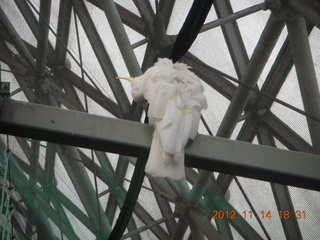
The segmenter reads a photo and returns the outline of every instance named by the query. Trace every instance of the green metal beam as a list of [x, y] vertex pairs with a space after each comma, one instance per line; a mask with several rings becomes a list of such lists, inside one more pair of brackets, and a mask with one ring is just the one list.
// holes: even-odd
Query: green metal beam
[[[72, 111], [36, 104], [27, 103], [4, 98], [1, 102], [0, 123], [0, 133], [8, 134], [65, 144], [127, 155], [147, 157], [150, 147], [153, 130], [152, 126], [125, 120], [112, 119], [80, 112]], [[318, 173], [320, 156], [316, 155], [278, 149], [266, 146], [259, 146], [243, 142], [202, 135], [198, 135], [196, 139], [186, 148], [186, 166], [237, 175], [290, 185], [319, 190], [320, 177]]]
[[[97, 177], [109, 186], [114, 186], [114, 180], [111, 178], [116, 178], [120, 176], [116, 174], [115, 173], [112, 177], [109, 173], [114, 174], [111, 172], [109, 172], [95, 164], [92, 164], [91, 160], [84, 154], [81, 154], [81, 160], [87, 169], [89, 169], [92, 173], [94, 168], [95, 168]], [[137, 202], [134, 210], [135, 214], [143, 223], [147, 225], [151, 222], [155, 222], [155, 219], [144, 209], [142, 205], [141, 205]], [[116, 197], [117, 204], [120, 206], [123, 206], [127, 192], [126, 191], [123, 187], [119, 187], [113, 191], [117, 193], [113, 195]], [[153, 234], [160, 239], [168, 239], [168, 236], [161, 226], [157, 225], [155, 225], [149, 230], [153, 232]], [[131, 224], [129, 221], [128, 230], [130, 230], [129, 225]], [[113, 190], [111, 188], [111, 194]]]

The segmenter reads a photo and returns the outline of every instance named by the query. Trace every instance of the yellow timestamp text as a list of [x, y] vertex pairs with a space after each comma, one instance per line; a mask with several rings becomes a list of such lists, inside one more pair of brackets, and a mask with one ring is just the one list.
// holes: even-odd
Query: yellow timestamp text
[[258, 218], [263, 219], [271, 219], [276, 217], [282, 219], [305, 219], [307, 218], [307, 214], [305, 210], [288, 211], [288, 210], [279, 211], [263, 210], [255, 212], [250, 210], [251, 211], [246, 211], [239, 212], [235, 210], [214, 210], [213, 212], [212, 210], [212, 215], [211, 219], [237, 219], [241, 218], [248, 219]]

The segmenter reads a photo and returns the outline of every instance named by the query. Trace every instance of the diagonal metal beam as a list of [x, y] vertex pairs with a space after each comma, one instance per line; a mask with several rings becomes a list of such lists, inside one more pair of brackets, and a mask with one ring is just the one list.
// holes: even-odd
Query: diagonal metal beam
[[51, 0], [41, 0], [40, 3], [39, 24], [39, 31], [37, 45], [38, 53], [37, 64], [37, 68], [39, 72], [40, 75], [43, 75], [47, 61], [48, 45], [49, 26], [50, 22], [51, 6]]
[[29, 181], [29, 185], [34, 188], [38, 180], [36, 179], [38, 178], [37, 173], [37, 167], [39, 163], [39, 155], [40, 145], [40, 141], [36, 140], [32, 140], [31, 143], [31, 148], [29, 149], [30, 155], [30, 168]]
[[[269, 183], [271, 184], [271, 188], [274, 196], [278, 211], [289, 211], [290, 213], [295, 212], [289, 191], [288, 187], [284, 185], [273, 183]], [[301, 239], [302, 240], [302, 237], [298, 222], [296, 218], [290, 218], [288, 219], [280, 218], [284, 231], [287, 240]], [[259, 129], [258, 139], [259, 143], [264, 145], [275, 146], [274, 140], [270, 133], [265, 129], [261, 126]]]
[[[54, 177], [54, 171], [55, 145], [51, 143], [48, 143], [46, 155], [45, 170], [43, 171], [37, 159], [39, 156], [39, 152], [40, 142], [33, 140], [31, 142], [31, 148], [25, 139], [20, 138], [16, 138], [18, 143], [27, 157], [30, 163], [30, 167], [15, 155], [15, 160], [19, 166], [23, 171], [29, 175], [29, 183], [30, 189], [36, 188], [35, 182], [39, 182], [42, 186], [45, 193], [41, 198], [46, 202], [50, 203], [50, 199], [51, 200], [56, 210], [56, 214], [51, 210], [51, 214], [47, 214], [47, 216], [54, 216], [56, 220], [60, 220], [56, 221], [57, 225], [61, 223], [61, 219], [64, 225], [66, 225], [68, 229], [68, 232], [74, 236], [76, 236], [67, 216], [56, 196], [58, 192], [56, 185], [56, 181]], [[34, 198], [37, 199], [37, 197]]]
[[[165, 198], [159, 194], [158, 195], [155, 191], [154, 195], [155, 197], [161, 212], [163, 217], [169, 217], [173, 215], [173, 213], [169, 204], [169, 201]], [[170, 236], [172, 236], [174, 234], [174, 230], [176, 225], [176, 223], [174, 219], [170, 219], [164, 222], [168, 230]], [[159, 188], [151, 179], [150, 184], [152, 188], [153, 189], [158, 192]]]
[[[48, 217], [59, 227], [59, 218], [51, 206], [47, 204], [47, 202], [43, 199], [42, 194], [35, 186], [28, 185], [28, 182], [25, 176], [13, 160], [12, 169], [12, 177], [14, 181], [16, 187], [31, 211], [36, 218], [36, 222], [38, 226], [40, 226], [41, 233], [40, 237], [51, 239], [56, 239], [52, 230], [50, 230], [50, 226], [44, 213], [45, 212]], [[72, 230], [66, 227], [68, 225], [64, 222], [61, 226], [62, 230], [69, 238], [74, 239], [79, 239]]]
[[69, 34], [71, 18], [72, 8], [72, 0], [63, 0], [65, 1], [60, 1], [59, 11], [58, 22], [57, 33], [55, 49], [55, 58], [54, 60], [57, 65], [64, 65], [65, 63], [66, 55], [67, 51]]
[[[91, 221], [92, 221], [95, 228], [95, 234], [99, 237], [107, 237], [110, 231], [110, 226], [107, 219], [105, 215], [96, 213], [103, 212], [101, 205], [96, 201], [95, 196], [95, 192], [91, 182], [84, 167], [78, 162], [71, 162], [67, 160], [67, 155], [68, 156], [74, 159], [79, 159], [76, 150], [70, 147], [63, 147], [66, 153], [66, 154], [60, 156], [65, 167], [69, 175], [86, 210]], [[41, 96], [40, 102], [44, 102], [57, 106], [56, 100], [52, 97], [43, 94], [43, 89], [37, 87], [36, 91], [38, 96]], [[31, 99], [35, 96], [31, 95], [27, 97]], [[60, 153], [65, 152], [60, 149], [59, 150]]]
[[[1, 61], [9, 66], [11, 67], [9, 68], [14, 68], [15, 70], [14, 74], [22, 76], [26, 74], [28, 71], [27, 67], [20, 62], [16, 59], [16, 55], [13, 55], [11, 51], [10, 51], [5, 43], [5, 42], [0, 36], [0, 61]], [[1, 24], [0, 26], [0, 34], [1, 32]]]
[[6, 30], [8, 33], [18, 51], [24, 59], [29, 65], [33, 71], [36, 71], [36, 66], [33, 58], [31, 54], [27, 48], [12, 24], [6, 15], [1, 7], [0, 8], [0, 22]]
[[[283, 22], [278, 20], [273, 14], [271, 14], [265, 28], [262, 33], [259, 41], [255, 49], [248, 65], [246, 68], [241, 81], [249, 86], [254, 87], [259, 78], [268, 59], [271, 53], [284, 26]], [[237, 122], [238, 118], [244, 109], [247, 103], [250, 96], [251, 91], [247, 88], [240, 85], [235, 93], [219, 128], [216, 136], [226, 137], [230, 137]]]
[[[236, 71], [239, 78], [241, 77], [249, 61], [249, 60], [242, 38], [238, 26], [236, 22], [230, 22], [221, 26], [231, 57]], [[218, 18], [222, 18], [229, 15], [233, 13], [229, 0], [215, 0], [213, 2]]]
[[[115, 180], [118, 186], [123, 186], [124, 182], [124, 178], [126, 174], [129, 162], [125, 161], [123, 156], [119, 156], [117, 163], [116, 169], [115, 170], [115, 174], [120, 177], [119, 178]], [[112, 193], [111, 191], [111, 194], [108, 200], [106, 208], [106, 213], [108, 217], [110, 222], [113, 222], [114, 220], [115, 214], [117, 207], [117, 200], [116, 196], [117, 192]]]
[[[55, 193], [49, 196], [50, 197], [49, 199], [53, 200], [52, 197], [56, 197], [58, 202], [59, 202], [64, 205], [64, 207], [70, 211], [78, 220], [92, 232], [94, 233], [95, 232], [94, 227], [92, 223], [86, 214], [81, 211], [76, 205], [61, 192], [57, 189], [55, 183], [53, 183], [49, 187], [46, 180], [48, 174], [49, 175], [53, 175], [52, 171], [51, 173], [45, 170], [44, 172], [41, 167], [41, 166], [38, 165], [37, 172], [38, 177], [39, 175], [39, 180], [44, 189], [48, 189], [51, 188], [50, 192], [51, 191]], [[14, 154], [13, 153], [13, 157], [17, 163], [17, 164], [21, 170], [22, 170], [29, 175], [30, 173], [30, 166], [24, 162], [24, 161]], [[21, 147], [23, 147], [24, 151], [28, 150], [25, 145], [26, 141], [19, 141], [23, 139], [21, 139], [17, 138], [18, 141]], [[1, 142], [0, 140], [0, 144], [3, 148], [5, 145], [2, 140]], [[49, 200], [44, 196], [45, 202]], [[67, 224], [67, 220], [66, 218], [65, 224]], [[47, 147], [49, 151], [51, 150]], [[69, 227], [69, 229], [73, 229], [71, 228]], [[26, 213], [23, 214], [26, 215]], [[53, 143], [48, 143], [51, 144]]]
[[[271, 96], [277, 96], [277, 95], [286, 79], [293, 65], [293, 60], [290, 47], [288, 38], [287, 38], [281, 48], [276, 59], [271, 68], [262, 87], [261, 86], [261, 91], [266, 93]], [[303, 152], [312, 152], [310, 145], [304, 141], [287, 126], [279, 122], [281, 120], [272, 115], [271, 120], [267, 120], [272, 114], [270, 116], [262, 115], [262, 120], [278, 137], [289, 149], [296, 150], [300, 148]], [[255, 135], [255, 127], [253, 127], [253, 122], [251, 118], [246, 119], [237, 137], [237, 140], [249, 142], [253, 142], [252, 141]], [[233, 177], [229, 175], [219, 175], [217, 181], [219, 182], [220, 190], [225, 193], [231, 182]], [[273, 101], [258, 95], [256, 101], [257, 109], [270, 109]], [[308, 25], [308, 33], [310, 34], [314, 26]], [[284, 128], [279, 127], [279, 124], [284, 126]], [[275, 121], [273, 123], [269, 121]], [[309, 149], [309, 151], [304, 149]]]
[[44, 235], [47, 239], [51, 239], [54, 240], [55, 236], [51, 227], [45, 214], [38, 206], [39, 202], [38, 199], [35, 199], [33, 194], [34, 190], [34, 186], [29, 185], [27, 180], [25, 176], [22, 172], [20, 172], [16, 165], [12, 163], [14, 163], [13, 159], [11, 159], [11, 166], [12, 178], [15, 185], [19, 193], [22, 197], [28, 208], [33, 217], [34, 217], [37, 228], [38, 236], [40, 237], [44, 237]]
[[130, 107], [130, 103], [126, 94], [120, 81], [116, 79], [117, 75], [116, 71], [110, 58], [106, 50], [98, 32], [86, 7], [82, 0], [74, 0], [73, 5], [81, 22], [84, 29], [94, 51], [96, 56], [109, 84], [116, 99], [124, 113], [128, 113]]
[[[55, 185], [54, 184], [54, 189], [51, 188], [53, 193], [50, 197], [51, 201], [53, 196], [54, 197], [55, 197], [59, 203], [60, 203], [67, 209], [85, 226], [92, 232], [94, 233], [95, 231], [92, 221], [90, 221], [89, 217], [81, 210], [69, 199], [61, 192], [57, 189]], [[15, 155], [14, 156], [14, 157], [19, 166], [22, 170], [28, 174], [29, 174], [30, 170], [30, 167]], [[45, 177], [47, 177], [46, 172], [42, 171], [41, 167], [38, 167], [37, 172], [40, 178], [42, 186], [43, 185], [45, 189], [46, 187], [46, 182]], [[67, 221], [65, 221], [65, 224], [67, 224]], [[69, 227], [69, 229], [73, 229], [71, 228]]]
[[58, 225], [57, 225], [61, 230], [61, 221], [63, 221], [63, 223], [75, 237], [76, 235], [67, 215], [62, 205], [62, 202], [58, 199], [57, 195], [58, 195], [57, 183], [55, 178], [55, 174], [54, 170], [56, 153], [56, 145], [52, 143], [48, 142], [47, 145], [45, 159], [45, 165], [42, 183], [43, 188], [45, 193], [44, 198], [46, 201], [50, 202], [50, 199], [51, 200], [54, 207], [58, 216]]
[[89, 97], [94, 100], [94, 101], [113, 115], [118, 118], [124, 118], [124, 115], [119, 106], [111, 99], [104, 95], [99, 91], [91, 85], [85, 81], [84, 81], [76, 74], [70, 70], [69, 71], [66, 67], [61, 69], [57, 69], [55, 73], [59, 79], [64, 79], [64, 81], [69, 81], [72, 85], [80, 90], [85, 93]]
[[200, 227], [199, 229], [194, 221], [191, 221], [190, 226], [190, 234], [188, 238], [188, 240], [196, 240], [194, 239], [200, 240], [204, 240], [204, 234], [201, 232]]
[[38, 38], [39, 31], [38, 28], [39, 27], [38, 22], [31, 9], [27, 2], [27, 1], [14, 0], [14, 1], [21, 13], [29, 27], [36, 39]]
[[162, 17], [164, 22], [165, 30], [169, 24], [170, 19], [173, 9], [174, 5], [176, 1], [174, 0], [160, 0], [159, 5], [159, 13]]
[[150, 31], [153, 29], [152, 25], [153, 23], [154, 13], [151, 6], [150, 2], [147, 0], [133, 0], [134, 3], [138, 9], [139, 12], [145, 24], [149, 31]]
[[[130, 42], [127, 34], [121, 21], [120, 16], [115, 4], [112, 0], [108, 0], [106, 1], [102, 1], [102, 4], [104, 11], [109, 23], [116, 41], [122, 55], [122, 57], [131, 76], [141, 76], [142, 72], [137, 59]], [[132, 103], [132, 106], [130, 115], [136, 120], [140, 121], [142, 113], [142, 107], [140, 104]]]
[[[80, 77], [70, 70], [64, 67], [60, 67], [55, 69], [54, 74], [56, 78], [63, 79], [66, 81], [70, 81], [71, 85], [86, 93], [88, 97], [92, 99], [109, 112], [116, 117], [120, 118], [124, 118], [124, 114], [119, 107], [114, 101], [103, 94], [91, 85], [85, 81], [83, 81]], [[13, 56], [11, 51], [5, 46], [4, 42], [0, 41], [0, 46], [3, 51], [0, 52], [0, 60], [1, 60], [12, 68], [17, 72], [21, 72], [21, 74], [24, 74], [29, 70], [18, 62], [20, 62], [18, 56]], [[31, 93], [30, 94], [26, 94], [27, 98], [33, 92], [30, 92], [30, 87], [25, 84], [25, 80], [31, 79], [27, 78], [19, 82], [21, 86], [24, 86], [22, 90]], [[36, 57], [36, 50], [33, 46], [26, 42], [24, 42], [32, 54]], [[10, 41], [7, 35], [2, 35], [6, 40]], [[54, 63], [49, 63], [49, 67], [55, 67]], [[16, 76], [17, 79], [20, 79], [22, 77]], [[33, 102], [35, 100], [29, 99], [30, 102]], [[0, 30], [0, 34], [4, 34], [1, 32]]]
[[186, 53], [182, 58], [184, 62], [192, 67], [192, 71], [206, 83], [228, 99], [231, 100], [236, 90], [236, 86], [229, 81], [229, 80], [222, 76], [217, 73], [213, 68], [206, 64], [196, 57], [190, 53]]
[[266, 10], [266, 6], [265, 2], [258, 4], [248, 8], [242, 10], [238, 12], [232, 13], [229, 10], [230, 14], [226, 16], [221, 18], [221, 17], [211, 22], [204, 24], [200, 32], [203, 32], [212, 29], [216, 27], [221, 26], [229, 22], [234, 21], [238, 19], [254, 13], [262, 10]]
[[119, 14], [115, 4], [112, 0], [105, 0], [107, 1], [102, 1], [102, 5], [111, 28], [116, 41], [122, 55], [124, 61], [131, 76], [138, 76], [142, 74], [138, 61], [135, 55], [130, 42], [127, 34], [126, 33]]
[[[118, 179], [124, 179], [117, 175], [115, 175], [111, 172], [108, 172], [104, 169], [103, 169], [96, 165], [93, 165], [90, 159], [83, 154], [82, 155], [82, 160], [85, 165], [89, 170], [93, 172], [95, 167], [97, 176], [98, 177], [109, 186], [114, 186], [116, 187], [112, 190], [116, 193], [114, 195], [118, 205], [122, 206], [124, 202], [126, 193], [126, 191], [123, 187], [119, 187], [112, 178], [117, 177], [119, 177]], [[155, 221], [149, 213], [138, 203], [137, 203], [134, 210], [137, 217], [138, 216], [144, 224], [148, 224], [151, 222], [155, 222]], [[167, 233], [165, 232], [161, 226], [155, 225], [150, 230], [160, 239], [167, 239], [168, 237]]]
[[[96, 151], [95, 152], [101, 167], [101, 171], [99, 166], [89, 163], [89, 160], [87, 156], [83, 154], [81, 154], [82, 161], [85, 162], [86, 167], [100, 178], [101, 178], [101, 175], [105, 175], [106, 183], [109, 187], [110, 193], [107, 204], [105, 212], [108, 218], [111, 225], [112, 225], [117, 207], [117, 205], [121, 207], [124, 199], [122, 197], [120, 202], [116, 195], [119, 194], [119, 186], [122, 187], [127, 169], [127, 164], [126, 166], [127, 161], [124, 156], [119, 156], [117, 163], [116, 172], [114, 172], [113, 168], [110, 163], [109, 160], [104, 152]], [[127, 228], [129, 232], [136, 230], [137, 228], [136, 223], [132, 217], [129, 221]], [[134, 240], [138, 240], [141, 239], [140, 235], [136, 234], [133, 237]], [[125, 165], [119, 171], [118, 168], [119, 164]], [[101, 172], [101, 174], [97, 173]]]
[[[249, 86], [254, 87], [256, 84], [271, 53], [284, 26], [284, 23], [280, 20], [272, 13], [262, 33], [253, 53], [248, 65], [245, 70], [241, 79], [242, 82]], [[232, 99], [225, 115], [217, 132], [217, 136], [229, 138], [231, 135], [238, 121], [238, 119], [242, 112], [245, 108], [250, 97], [251, 91], [240, 84], [237, 89], [235, 94]], [[218, 177], [218, 180], [224, 178], [223, 180], [227, 182], [223, 185], [226, 185], [231, 182], [232, 176], [226, 176], [222, 175]], [[210, 173], [206, 173], [208, 178], [210, 177]]]
[[[259, 78], [268, 59], [284, 26], [283, 22], [278, 20], [273, 14], [271, 14], [267, 23], [260, 37], [260, 38], [247, 67], [246, 67], [245, 71], [242, 76], [241, 81], [249, 86], [254, 87]], [[245, 108], [250, 97], [251, 91], [244, 87], [240, 85], [237, 89], [235, 93], [219, 128], [217, 132], [217, 136], [228, 138], [230, 137], [237, 123], [238, 119], [242, 112]], [[207, 185], [211, 178], [212, 172], [209, 172], [207, 168], [206, 171], [201, 170], [197, 183], [193, 189], [192, 189], [190, 198], [196, 201], [201, 198], [205, 190]], [[218, 169], [213, 169], [216, 171]]]
[[[320, 117], [320, 93], [311, 52], [305, 18], [296, 15], [294, 19], [287, 22], [288, 34], [293, 57], [295, 65], [303, 103], [305, 109], [307, 113], [313, 116]], [[317, 122], [307, 117], [307, 121], [312, 142], [314, 150], [320, 154], [320, 123]]]
[[[234, 212], [239, 215], [241, 215], [232, 205], [225, 200], [224, 196], [224, 192], [221, 192], [219, 183], [216, 182], [213, 177], [210, 180], [210, 184], [204, 195], [205, 202], [205, 206], [203, 207], [207, 213], [211, 212], [214, 208], [214, 210], [228, 211], [229, 213]], [[246, 239], [263, 239], [250, 224], [244, 218], [240, 217], [236, 219], [229, 218], [231, 219], [224, 219], [227, 221], [238, 231], [240, 235]], [[199, 174], [198, 174], [193, 170], [189, 168], [187, 171], [187, 174], [192, 184], [195, 184], [196, 181]], [[224, 236], [227, 234], [221, 233], [222, 236]], [[208, 214], [208, 218], [213, 216]], [[227, 235], [227, 237], [232, 237], [230, 236]], [[219, 230], [219, 225], [218, 228]]]
[[59, 146], [58, 149], [59, 152], [63, 152], [66, 154], [59, 154], [61, 160], [81, 200], [91, 221], [92, 221], [95, 228], [95, 233], [97, 237], [106, 238], [110, 232], [111, 227], [105, 215], [102, 214], [103, 210], [100, 204], [101, 203], [97, 204], [95, 196], [95, 192], [93, 188], [92, 184], [84, 167], [79, 161], [69, 160], [72, 159], [76, 159], [81, 160], [77, 150], [73, 148], [63, 146]]
[[302, 152], [311, 153], [315, 154], [315, 153], [312, 147], [309, 143], [296, 133], [276, 116], [270, 112], [265, 113], [261, 118], [261, 123], [269, 129], [269, 130], [272, 134], [274, 136], [278, 139], [289, 149]]
[[[7, 134], [16, 135], [66, 144], [95, 149], [103, 151], [121, 153], [119, 154], [147, 157], [151, 141], [153, 128], [151, 126], [131, 121], [111, 119], [79, 112], [70, 111], [53, 107], [27, 103], [7, 99], [2, 101], [2, 109], [0, 117], [0, 131]], [[221, 138], [198, 135], [195, 141], [186, 150], [186, 165], [192, 167], [200, 168], [208, 170], [213, 170], [271, 181], [314, 189], [318, 189], [320, 177], [314, 167], [320, 156], [303, 153], [287, 151], [263, 146], [258, 146], [242, 142], [233, 141]], [[304, 169], [297, 166], [302, 162], [302, 158], [304, 162]], [[283, 165], [292, 166], [289, 168], [282, 168]]]
[[[125, 171], [119, 173], [120, 175], [114, 172], [114, 171], [109, 161], [106, 156], [106, 154], [98, 151], [96, 151], [96, 154], [99, 160], [100, 165], [104, 172], [105, 173], [109, 173], [106, 175], [110, 175], [106, 178], [109, 179], [109, 180], [107, 184], [109, 186], [110, 192], [107, 205], [105, 212], [108, 217], [110, 223], [111, 225], [114, 220], [115, 212], [118, 205], [120, 208], [124, 205], [119, 203], [123, 203], [123, 199], [119, 202], [116, 196], [118, 194], [119, 186], [123, 186], [124, 181], [127, 168], [123, 168]], [[132, 216], [129, 220], [127, 227], [129, 233], [130, 232], [135, 231], [137, 230], [137, 226], [135, 221], [133, 217]], [[117, 167], [121, 162], [129, 162], [127, 161], [126, 161], [124, 156], [119, 156]], [[141, 240], [141, 236], [138, 234], [134, 234], [132, 237], [133, 240]], [[94, 172], [95, 171], [97, 170], [98, 166], [94, 166], [90, 170]], [[109, 176], [112, 175], [111, 177]]]
[[208, 238], [206, 239], [213, 239], [220, 240], [224, 239], [219, 234], [214, 228], [208, 219], [204, 218], [200, 211], [198, 211], [194, 209], [190, 209], [189, 214], [196, 226], [196, 227], [200, 229], [203, 234]]
[[[123, 23], [131, 28], [137, 32], [142, 35], [146, 35], [146, 27], [144, 22], [140, 17], [135, 14], [131, 12], [127, 9], [116, 3], [115, 3], [120, 16]], [[104, 10], [103, 9], [101, 1], [97, 0], [86, 0], [91, 3], [102, 10]]]
[[[32, 100], [33, 97], [31, 96], [33, 95], [29, 96], [27, 93], [27, 97], [31, 97], [30, 99]], [[94, 230], [93, 232], [95, 232]], [[82, 177], [82, 179], [83, 179], [83, 178]], [[94, 202], [95, 202], [95, 201], [94, 200]], [[89, 205], [90, 205], [90, 204], [89, 203]], [[92, 204], [91, 203], [91, 205], [92, 205]]]
[[[29, 5], [27, 1], [15, 0], [14, 0], [21, 13], [32, 32], [35, 38], [38, 39], [39, 37], [39, 25], [38, 21], [35, 16]], [[53, 47], [51, 45], [49, 41], [48, 44], [48, 56], [50, 56], [53, 51]]]
[[[281, 48], [275, 61], [272, 66], [270, 71], [267, 76], [265, 81], [261, 88], [261, 91], [266, 93], [272, 96], [277, 96], [277, 95], [286, 79], [293, 65], [293, 60], [292, 53], [288, 37], [287, 37]], [[263, 97], [258, 95], [257, 100], [257, 109], [270, 109], [273, 102], [269, 99]], [[313, 30], [314, 26], [308, 23], [307, 30], [309, 36], [312, 30]]]

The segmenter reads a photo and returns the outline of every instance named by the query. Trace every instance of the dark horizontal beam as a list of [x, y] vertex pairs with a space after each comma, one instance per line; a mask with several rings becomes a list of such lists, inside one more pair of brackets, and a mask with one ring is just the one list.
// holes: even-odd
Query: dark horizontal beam
[[[53, 107], [4, 99], [0, 104], [0, 129], [1, 133], [71, 145], [127, 155], [147, 157], [149, 151], [153, 130], [152, 126], [130, 121], [103, 117], [80, 112], [61, 109]], [[274, 182], [317, 190], [320, 190], [320, 156], [312, 154], [283, 150], [266, 146], [261, 146], [248, 143], [207, 136], [199, 134], [193, 142], [186, 148], [186, 166], [220, 172]]]

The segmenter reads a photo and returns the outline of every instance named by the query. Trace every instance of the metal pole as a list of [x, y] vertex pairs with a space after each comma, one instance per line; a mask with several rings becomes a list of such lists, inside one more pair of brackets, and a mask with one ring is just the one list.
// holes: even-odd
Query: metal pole
[[73, 0], [73, 5], [76, 12], [80, 20], [84, 30], [92, 47], [94, 52], [101, 67], [109, 84], [112, 91], [123, 112], [128, 113], [131, 105], [120, 81], [116, 79], [117, 73], [115, 68], [108, 54], [101, 38], [97, 30], [91, 17], [85, 4], [82, 0]]
[[10, 21], [0, 6], [0, 21], [3, 25], [9, 34], [13, 41], [15, 46], [20, 54], [22, 55], [27, 62], [32, 68], [34, 70], [36, 70], [36, 68], [34, 60], [31, 54], [27, 48], [17, 32], [14, 28]]
[[262, 10], [266, 10], [266, 5], [265, 3], [261, 3], [245, 9], [229, 15], [225, 17], [217, 19], [217, 20], [211, 22], [204, 25], [201, 30], [200, 33], [217, 27], [225, 24], [229, 22], [234, 21], [238, 19], [254, 13]]
[[[287, 22], [288, 33], [293, 57], [296, 68], [297, 75], [304, 107], [306, 112], [313, 116], [320, 117], [320, 94], [313, 62], [308, 38], [308, 34], [304, 18], [299, 15], [292, 20]], [[320, 124], [317, 122], [307, 117], [307, 121], [311, 138], [314, 150], [319, 153], [320, 151]]]
[[138, 76], [142, 74], [139, 64], [133, 50], [127, 34], [126, 33], [119, 14], [117, 9], [113, 0], [103, 0], [102, 3], [103, 9], [108, 20], [113, 33], [121, 53], [124, 60], [131, 76]]
[[[281, 33], [284, 26], [283, 22], [278, 20], [272, 13], [269, 19], [257, 45], [246, 69], [241, 80], [245, 84], [251, 87], [255, 86], [274, 47]], [[225, 115], [219, 128], [217, 132], [217, 136], [228, 138], [230, 137], [237, 123], [238, 119], [245, 107], [252, 91], [245, 87], [240, 85], [237, 89], [235, 95], [234, 95]]]
[[38, 52], [37, 66], [38, 68], [39, 74], [43, 74], [47, 60], [48, 44], [48, 38], [50, 21], [51, 5], [51, 0], [41, 0], [40, 4], [39, 25], [39, 36], [37, 44]]

